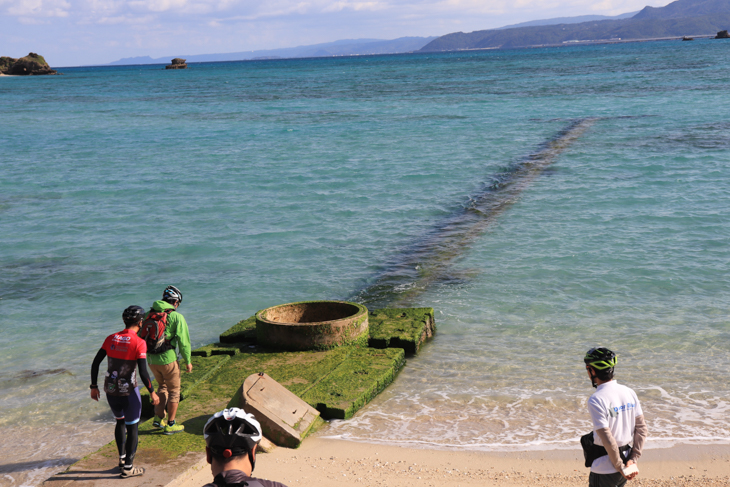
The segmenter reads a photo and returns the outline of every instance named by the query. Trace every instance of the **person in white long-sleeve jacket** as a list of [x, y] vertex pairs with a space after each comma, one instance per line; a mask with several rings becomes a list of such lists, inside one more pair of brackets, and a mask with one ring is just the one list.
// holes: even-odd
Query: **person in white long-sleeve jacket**
[[589, 480], [589, 487], [623, 487], [627, 481], [637, 477], [638, 471], [633, 468], [626, 470], [637, 462], [641, 454], [648, 432], [642, 409], [636, 393], [628, 387], [618, 384], [614, 379], [614, 368], [617, 362], [617, 356], [610, 349], [600, 347], [589, 350], [584, 359], [587, 372], [596, 391], [588, 400], [588, 407], [593, 425], [593, 437], [595, 448], [605, 448], [606, 454], [598, 457], [592, 462]]

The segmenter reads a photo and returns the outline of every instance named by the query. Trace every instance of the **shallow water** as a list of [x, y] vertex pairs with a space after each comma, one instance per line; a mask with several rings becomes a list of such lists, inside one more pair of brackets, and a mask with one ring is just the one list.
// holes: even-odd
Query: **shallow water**
[[[465, 246], [454, 249], [444, 276], [420, 290], [412, 303], [437, 309], [438, 335], [387, 390], [349, 422], [334, 422], [327, 434], [366, 441], [397, 441], [427, 446], [490, 449], [575, 447], [576, 438], [591, 427], [583, 403], [592, 390], [580, 362], [587, 348], [600, 344], [619, 352], [618, 380], [638, 390], [655, 446], [679, 441], [712, 442], [728, 439], [727, 304], [730, 123], [724, 121], [730, 105], [722, 79], [729, 57], [723, 43], [695, 41], [486, 52], [207, 64], [172, 73], [156, 67], [68, 68], [60, 78], [5, 78], [0, 83], [0, 137], [4, 145], [0, 181], [0, 483], [32, 485], [55, 466], [68, 463], [112, 439], [108, 406], [88, 400], [88, 368], [104, 337], [121, 326], [120, 313], [129, 304], [149, 305], [169, 283], [179, 286], [186, 297], [180, 310], [190, 322], [194, 345], [208, 343], [234, 323], [264, 307], [302, 299], [347, 298], [369, 289], [393, 262], [407, 262], [409, 253], [500, 175], [542, 147], [575, 119], [596, 117], [596, 121], [546, 168], [514, 202]], [[36, 452], [29, 462], [18, 443]], [[392, 299], [412, 284], [404, 279]]]

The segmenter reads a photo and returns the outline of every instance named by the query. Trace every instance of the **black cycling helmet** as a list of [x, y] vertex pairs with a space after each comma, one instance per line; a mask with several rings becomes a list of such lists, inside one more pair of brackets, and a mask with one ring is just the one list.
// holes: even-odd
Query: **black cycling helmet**
[[164, 290], [162, 300], [172, 304], [172, 302], [177, 302], [181, 304], [183, 296], [180, 290], [174, 286], [170, 285]]
[[617, 362], [617, 356], [610, 350], [601, 346], [600, 348], [593, 348], [589, 350], [584, 358], [584, 362], [595, 369], [601, 371], [614, 368]]
[[252, 414], [248, 414], [240, 408], [230, 408], [216, 413], [207, 421], [203, 431], [206, 444], [213, 455], [226, 458], [248, 454], [253, 471], [255, 460], [253, 453], [254, 446], [262, 440], [262, 431], [259, 423]]
[[145, 309], [139, 306], [134, 305], [124, 309], [122, 317], [125, 325], [133, 325], [138, 323], [144, 318], [145, 314]]

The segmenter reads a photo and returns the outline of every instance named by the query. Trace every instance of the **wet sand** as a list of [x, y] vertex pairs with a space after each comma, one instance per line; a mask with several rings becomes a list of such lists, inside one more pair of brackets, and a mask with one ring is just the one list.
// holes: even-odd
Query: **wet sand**
[[[315, 437], [309, 439], [297, 450], [278, 448], [257, 458], [256, 476], [282, 482], [290, 487], [309, 485], [327, 486], [358, 485], [382, 485], [402, 487], [439, 486], [451, 487], [466, 486], [587, 486], [589, 470], [583, 466], [582, 452], [578, 450], [566, 450], [500, 453], [488, 452], [446, 451], [406, 448], [390, 445], [369, 444]], [[670, 448], [649, 448], [639, 462], [640, 476], [626, 485], [645, 486], [730, 486], [730, 445], [697, 446], [681, 445]], [[178, 485], [186, 487], [199, 487], [212, 480], [209, 469], [206, 465]]]

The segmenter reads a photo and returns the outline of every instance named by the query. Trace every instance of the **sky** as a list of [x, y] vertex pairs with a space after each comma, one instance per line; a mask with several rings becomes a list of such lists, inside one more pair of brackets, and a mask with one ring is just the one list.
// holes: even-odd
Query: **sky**
[[52, 67], [104, 64], [126, 57], [145, 56], [152, 57], [237, 52], [308, 45], [344, 39], [393, 39], [406, 36], [439, 36], [454, 32], [469, 32], [534, 20], [583, 15], [615, 15], [639, 10], [648, 5], [658, 7], [668, 4], [670, 0], [0, 0], [0, 56], [21, 57], [33, 52], [43, 55]]

